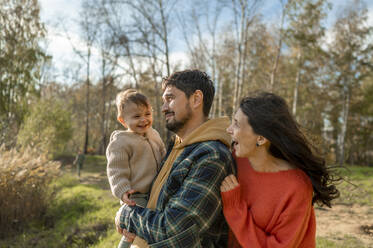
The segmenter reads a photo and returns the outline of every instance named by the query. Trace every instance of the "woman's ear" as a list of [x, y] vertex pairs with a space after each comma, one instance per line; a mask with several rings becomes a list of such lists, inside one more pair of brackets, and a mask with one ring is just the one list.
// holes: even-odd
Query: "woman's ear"
[[128, 128], [124, 120], [121, 116], [118, 116], [117, 119], [125, 128]]
[[264, 137], [259, 135], [257, 138], [257, 144], [258, 146], [265, 145], [269, 144], [269, 140]]

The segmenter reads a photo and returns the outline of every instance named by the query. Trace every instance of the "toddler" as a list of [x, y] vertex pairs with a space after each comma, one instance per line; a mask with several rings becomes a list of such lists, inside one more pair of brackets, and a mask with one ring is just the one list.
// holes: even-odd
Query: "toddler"
[[[142, 94], [133, 89], [129, 89], [119, 93], [116, 98], [117, 112], [118, 110], [117, 120], [128, 130], [124, 131], [116, 130], [111, 134], [110, 141], [106, 151], [107, 163], [107, 174], [112, 193], [116, 197], [121, 200], [121, 204], [123, 204], [122, 200], [130, 199], [140, 206], [146, 208], [147, 197], [151, 184], [159, 169], [160, 163], [165, 153], [165, 147], [157, 131], [152, 128], [152, 110], [148, 99]], [[118, 248], [123, 248], [130, 247], [130, 243], [126, 241], [123, 235]]]

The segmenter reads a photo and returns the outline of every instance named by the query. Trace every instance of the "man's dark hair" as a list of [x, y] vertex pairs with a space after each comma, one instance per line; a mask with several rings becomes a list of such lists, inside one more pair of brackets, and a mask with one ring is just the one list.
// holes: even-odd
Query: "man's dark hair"
[[184, 92], [188, 99], [196, 90], [200, 90], [203, 94], [203, 112], [206, 117], [208, 116], [212, 105], [215, 92], [215, 89], [212, 81], [208, 75], [204, 72], [197, 70], [185, 70], [183, 71], [175, 72], [169, 77], [164, 79], [162, 85], [163, 91], [168, 86], [173, 86], [180, 90]]

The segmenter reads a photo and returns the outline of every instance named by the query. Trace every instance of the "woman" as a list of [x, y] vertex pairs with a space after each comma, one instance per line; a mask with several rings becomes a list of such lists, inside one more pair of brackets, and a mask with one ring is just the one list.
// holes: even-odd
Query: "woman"
[[268, 93], [260, 93], [259, 95], [243, 98], [232, 122], [226, 131], [231, 135], [237, 166], [237, 178], [233, 175], [226, 177], [221, 186], [224, 214], [232, 232], [229, 247], [268, 247], [272, 248], [283, 247], [315, 247], [316, 223], [313, 206], [314, 202], [331, 207], [330, 201], [339, 196], [339, 192], [333, 184], [334, 180], [330, 174], [324, 160], [313, 153], [310, 145], [299, 129], [297, 123], [292, 117], [284, 99], [274, 94]]

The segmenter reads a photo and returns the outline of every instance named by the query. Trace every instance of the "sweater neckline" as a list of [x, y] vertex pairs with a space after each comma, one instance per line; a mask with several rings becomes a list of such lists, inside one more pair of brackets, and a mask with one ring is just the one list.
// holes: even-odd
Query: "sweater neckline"
[[145, 136], [139, 134], [131, 131], [126, 130], [125, 132], [128, 134], [133, 135], [137, 137], [139, 137], [144, 140], [148, 140], [150, 135], [151, 130], [147, 130], [147, 133], [146, 131]]
[[285, 170], [276, 171], [272, 172], [268, 172], [258, 171], [253, 168], [250, 162], [247, 158], [244, 158], [246, 161], [248, 167], [250, 171], [254, 173], [255, 174], [259, 175], [268, 176], [284, 174], [291, 174], [296, 173], [301, 169], [297, 168], [296, 168]]

